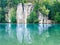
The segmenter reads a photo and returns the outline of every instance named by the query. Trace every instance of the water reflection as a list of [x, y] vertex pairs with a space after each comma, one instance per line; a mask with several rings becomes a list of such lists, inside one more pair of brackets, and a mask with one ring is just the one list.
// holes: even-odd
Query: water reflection
[[21, 44], [23, 42], [31, 43], [31, 38], [29, 29], [27, 29], [27, 26], [26, 28], [24, 24], [17, 24], [17, 31], [16, 29], [17, 34], [17, 38]]
[[4, 37], [5, 37], [6, 32], [5, 32], [4, 28], [5, 30], [5, 24], [0, 24], [0, 39]]
[[[50, 37], [51, 34], [53, 29], [54, 29], [55, 32], [55, 28], [57, 29], [55, 26], [52, 27], [52, 25], [51, 24], [44, 24], [44, 27], [43, 24], [27, 24], [26, 26], [25, 24], [17, 24], [17, 25], [16, 24], [0, 24], [0, 40], [2, 37], [6, 39], [8, 38], [10, 40], [10, 39], [18, 40], [20, 43], [28, 43], [28, 44], [32, 44], [33, 42], [36, 41], [35, 43], [39, 43], [37, 40], [40, 40], [40, 37], [42, 40], [46, 40], [47, 38]], [[42, 32], [47, 31], [45, 33]], [[43, 34], [42, 36], [40, 35]], [[51, 29], [49, 30], [49, 29]], [[58, 31], [56, 30], [56, 31]], [[14, 34], [14, 33], [16, 33]], [[1, 36], [3, 36], [1, 37]], [[16, 37], [14, 38], [14, 37]], [[60, 26], [60, 25], [59, 25]], [[59, 28], [60, 29], [60, 28]], [[42, 37], [42, 38], [41, 37]]]
[[48, 30], [48, 28], [52, 26], [51, 24], [46, 24], [42, 25], [44, 24], [39, 24], [39, 28], [38, 26], [39, 30], [39, 35], [42, 34], [43, 31]]
[[[59, 32], [60, 34], [60, 24], [55, 24], [53, 25], [50, 27], [49, 27], [48, 31], [51, 36], [58, 36], [56, 37], [60, 36]], [[53, 32], [54, 32], [54, 33], [53, 34]]]
[[[32, 40], [32, 37], [31, 37], [34, 32], [36, 33], [37, 32], [38, 32], [39, 35], [41, 35], [43, 33], [43, 31], [45, 31], [48, 30], [48, 28], [51, 26], [51, 24], [44, 24], [44, 27], [43, 24], [29, 24], [26, 26], [24, 24], [17, 24], [16, 33], [17, 33], [17, 38], [21, 44], [22, 42], [28, 42], [28, 43], [31, 43]], [[47, 34], [46, 37], [49, 37], [49, 32], [47, 31]], [[30, 33], [33, 30], [33, 33]], [[35, 32], [35, 31], [37, 31]]]
[[6, 28], [5, 30], [10, 36], [11, 30], [11, 24], [9, 23], [10, 24], [6, 24]]
[[6, 37], [12, 38], [16, 38], [16, 24], [7, 23], [6, 25], [5, 23], [5, 30], [4, 28], [5, 32], [6, 33], [8, 33], [6, 35], [8, 36]]

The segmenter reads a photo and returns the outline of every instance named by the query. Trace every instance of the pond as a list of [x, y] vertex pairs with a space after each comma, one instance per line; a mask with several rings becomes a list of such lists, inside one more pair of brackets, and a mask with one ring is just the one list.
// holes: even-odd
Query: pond
[[7, 23], [5, 24], [0, 24], [0, 45], [60, 45], [60, 24], [43, 24], [45, 25], [41, 24], [11, 24]]

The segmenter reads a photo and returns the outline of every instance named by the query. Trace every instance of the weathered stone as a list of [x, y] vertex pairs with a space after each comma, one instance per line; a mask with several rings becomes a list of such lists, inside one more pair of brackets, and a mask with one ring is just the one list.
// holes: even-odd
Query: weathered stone
[[[49, 23], [48, 24], [53, 22], [47, 18], [49, 17], [45, 16], [47, 15], [43, 16], [43, 14], [39, 12], [39, 18], [38, 16], [39, 22], [40, 24], [45, 23], [45, 24]], [[44, 23], [43, 21], [44, 18]]]
[[[16, 17], [17, 19], [17, 23], [27, 23], [27, 16], [30, 15], [31, 10], [32, 12], [33, 7], [32, 3], [24, 3], [24, 7], [23, 6], [22, 8], [22, 3], [20, 3], [19, 5], [18, 3], [17, 9], [17, 13]], [[24, 12], [23, 13], [23, 8], [24, 8]]]
[[13, 9], [8, 9], [8, 13], [5, 14], [5, 19], [9, 24], [11, 21], [10, 17], [11, 15], [11, 10]]

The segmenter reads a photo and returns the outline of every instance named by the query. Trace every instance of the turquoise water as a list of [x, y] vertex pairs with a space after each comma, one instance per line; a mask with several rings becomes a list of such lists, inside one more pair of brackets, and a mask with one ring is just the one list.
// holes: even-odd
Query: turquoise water
[[60, 45], [60, 24], [43, 24], [45, 25], [41, 24], [26, 24], [28, 25], [24, 24], [0, 24], [0, 45]]

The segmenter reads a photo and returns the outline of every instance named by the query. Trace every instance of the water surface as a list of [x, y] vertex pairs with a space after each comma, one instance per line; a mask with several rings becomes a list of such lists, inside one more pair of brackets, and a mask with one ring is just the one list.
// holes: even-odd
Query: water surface
[[60, 24], [43, 24], [45, 25], [41, 24], [26, 24], [28, 25], [24, 24], [11, 24], [8, 23], [4, 24], [0, 24], [0, 45], [60, 45]]

